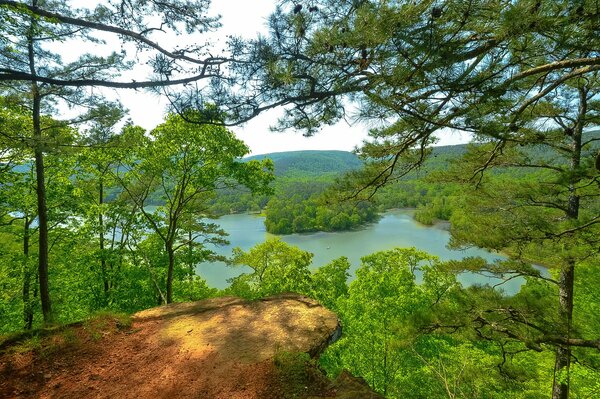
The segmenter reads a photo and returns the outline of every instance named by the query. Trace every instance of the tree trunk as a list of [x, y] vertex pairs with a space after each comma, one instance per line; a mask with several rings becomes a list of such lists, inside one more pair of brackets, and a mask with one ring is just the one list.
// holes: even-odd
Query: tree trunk
[[193, 240], [192, 242], [193, 236], [191, 229], [188, 233], [188, 265], [191, 278], [194, 274], [193, 253]]
[[109, 284], [109, 280], [107, 274], [107, 270], [106, 259], [104, 250], [105, 250], [104, 224], [103, 217], [103, 209], [102, 209], [104, 193], [104, 189], [102, 180], [100, 178], [99, 187], [99, 213], [98, 217], [99, 227], [99, 238], [100, 260], [101, 272], [103, 281], [103, 285], [105, 301], [105, 305], [108, 305], [108, 295], [110, 287]]
[[[45, 323], [50, 323], [53, 319], [51, 303], [49, 291], [48, 266], [48, 218], [46, 200], [45, 176], [43, 146], [41, 124], [41, 95], [37, 84], [34, 80], [31, 84], [31, 92], [33, 100], [33, 109], [32, 113], [33, 123], [33, 132], [35, 147], [34, 154], [35, 158], [36, 186], [38, 222], [39, 246], [38, 271], [40, 290], [40, 295], [43, 317]], [[35, 29], [37, 24], [35, 18], [32, 18], [28, 35], [28, 46], [29, 68], [32, 75], [36, 76], [34, 44], [34, 39]], [[32, 5], [37, 7], [37, 0], [32, 0]]]
[[168, 241], [165, 245], [168, 256], [169, 261], [166, 286], [167, 288], [167, 304], [173, 303], [173, 281], [174, 261], [174, 257], [173, 244]]
[[[580, 199], [576, 190], [576, 186], [580, 179], [575, 172], [580, 166], [582, 146], [582, 133], [587, 110], [587, 89], [581, 87], [579, 91], [579, 101], [578, 118], [572, 132], [565, 132], [566, 136], [572, 136], [571, 152], [569, 192], [566, 215], [569, 220], [577, 220], [579, 216]], [[570, 337], [573, 314], [575, 272], [576, 260], [569, 257], [560, 273], [559, 280], [559, 316], [565, 328], [564, 332], [567, 343]], [[567, 345], [557, 347], [556, 351], [552, 399], [569, 399], [570, 381], [571, 348]]]
[[[566, 334], [568, 340], [572, 321], [573, 303], [574, 269], [575, 262], [571, 260], [566, 267], [561, 271], [559, 279], [559, 311], [560, 317], [566, 324]], [[555, 374], [553, 384], [552, 399], [568, 399], [569, 395], [570, 370], [571, 358], [571, 350], [570, 346], [566, 345], [557, 347], [555, 361]]]
[[22, 292], [23, 306], [24, 328], [29, 331], [32, 327], [33, 317], [32, 299], [30, 293], [32, 271], [29, 264], [30, 229], [31, 220], [26, 214], [24, 221], [23, 250], [23, 254], [24, 258], [23, 263], [23, 288]]
[[[43, 317], [46, 323], [52, 322], [53, 317], [49, 289], [48, 266], [48, 221], [46, 201], [46, 195], [44, 169], [44, 163], [42, 150], [38, 148], [35, 152], [37, 187], [36, 186], [39, 225], [38, 231], [39, 233], [39, 249], [38, 270], [40, 286], [40, 294]], [[39, 106], [38, 108], [38, 129], [39, 131]]]

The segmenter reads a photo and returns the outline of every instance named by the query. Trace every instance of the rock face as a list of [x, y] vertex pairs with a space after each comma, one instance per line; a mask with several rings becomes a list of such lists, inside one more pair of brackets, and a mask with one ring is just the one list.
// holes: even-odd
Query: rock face
[[69, 345], [49, 356], [37, 352], [5, 354], [0, 357], [0, 388], [0, 397], [81, 398], [209, 398], [214, 399], [255, 398], [265, 399], [281, 397], [280, 383], [273, 362], [274, 355], [281, 351], [309, 353], [315, 356], [340, 334], [340, 326], [336, 315], [311, 299], [296, 294], [284, 294], [252, 302], [232, 297], [216, 298], [198, 302], [173, 304], [142, 311], [134, 315], [132, 326], [124, 331], [114, 330], [100, 334], [85, 334], [80, 330], [75, 334], [77, 343]]

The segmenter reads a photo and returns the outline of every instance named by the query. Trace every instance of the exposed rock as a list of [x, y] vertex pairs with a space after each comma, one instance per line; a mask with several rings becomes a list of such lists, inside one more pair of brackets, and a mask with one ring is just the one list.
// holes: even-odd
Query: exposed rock
[[340, 326], [336, 315], [310, 298], [295, 294], [283, 294], [256, 301], [248, 301], [234, 297], [220, 297], [197, 302], [171, 304], [143, 311], [134, 315], [134, 322], [141, 323], [157, 320], [164, 320], [162, 331], [164, 339], [177, 339], [182, 348], [195, 348], [206, 345], [218, 349], [221, 356], [250, 361], [261, 361], [274, 355], [277, 351], [304, 352], [316, 356], [332, 342], [339, 337]]
[[[216, 298], [198, 302], [173, 304], [142, 311], [133, 316], [133, 325], [126, 331], [113, 330], [99, 334], [86, 334], [83, 326], [75, 332], [79, 342], [62, 347], [51, 356], [40, 353], [2, 355], [0, 361], [0, 397], [121, 398], [255, 398], [265, 399], [282, 397], [273, 362], [274, 355], [281, 351], [310, 353], [314, 357], [340, 335], [340, 326], [336, 315], [313, 300], [296, 294], [284, 294], [257, 301], [247, 301], [232, 297]], [[31, 370], [41, 371], [41, 378], [32, 378]], [[42, 378], [50, 374], [50, 379]]]

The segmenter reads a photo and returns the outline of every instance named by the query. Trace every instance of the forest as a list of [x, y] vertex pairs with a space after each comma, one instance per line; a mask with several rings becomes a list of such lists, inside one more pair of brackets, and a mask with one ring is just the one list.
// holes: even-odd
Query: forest
[[349, 152], [333, 151], [300, 151], [269, 154], [246, 158], [251, 160], [268, 158], [272, 160], [276, 179], [273, 184], [274, 192], [267, 195], [254, 195], [242, 186], [220, 191], [210, 202], [212, 214], [218, 216], [230, 213], [250, 212], [263, 213], [266, 218], [265, 224], [267, 232], [277, 234], [305, 233], [319, 231], [340, 231], [360, 228], [369, 223], [375, 222], [383, 211], [396, 208], [418, 208], [414, 218], [426, 225], [430, 225], [439, 220], [449, 221], [452, 212], [453, 194], [457, 188], [449, 182], [436, 182], [427, 176], [444, 168], [448, 162], [466, 150], [464, 145], [434, 147], [432, 156], [421, 169], [403, 177], [401, 182], [386, 187], [375, 197], [368, 201], [346, 201], [335, 199], [337, 187], [336, 180], [341, 178], [344, 173], [357, 170], [363, 165], [357, 156]]
[[[332, 377], [345, 370], [365, 379], [373, 390], [389, 398], [600, 398], [600, 51], [600, 3], [596, 0], [340, 0], [281, 1], [268, 19], [268, 34], [250, 38], [228, 36], [223, 50], [209, 40], [220, 27], [219, 17], [209, 13], [210, 0], [104, 1], [83, 7], [56, 0], [0, 1], [0, 341], [24, 334], [33, 337], [50, 327], [81, 321], [103, 312], [128, 314], [159, 305], [229, 295], [255, 300], [281, 291], [309, 295], [339, 315], [344, 335], [321, 356], [319, 365]], [[506, 254], [506, 259], [490, 263], [478, 257], [446, 262], [415, 248], [396, 248], [364, 256], [350, 283], [348, 259], [342, 257], [324, 265], [311, 265], [313, 255], [274, 237], [248, 250], [237, 248], [227, 260], [214, 249], [227, 241], [227, 232], [207, 218], [234, 212], [263, 212], [267, 230], [277, 234], [355, 229], [375, 221], [383, 209], [416, 207], [415, 219], [425, 224], [449, 220], [452, 248], [477, 247]], [[251, 149], [229, 129], [276, 108], [282, 113], [273, 130], [301, 132], [317, 141], [320, 128], [348, 119], [368, 125], [368, 136], [354, 154], [329, 152], [307, 164], [309, 153], [247, 157]], [[150, 130], [135, 125], [115, 94], [131, 89], [168, 100], [162, 122]], [[214, 259], [247, 267], [223, 291], [208, 286], [195, 266]], [[464, 271], [525, 281], [517, 295], [504, 295], [501, 284], [463, 287], [456, 278]], [[457, 147], [433, 147], [439, 138], [454, 131], [470, 134], [471, 143]]]

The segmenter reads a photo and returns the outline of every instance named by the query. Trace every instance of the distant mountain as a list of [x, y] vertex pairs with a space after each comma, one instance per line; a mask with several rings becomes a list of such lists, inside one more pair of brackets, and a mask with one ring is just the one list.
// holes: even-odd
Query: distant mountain
[[[280, 176], [290, 177], [331, 176], [338, 175], [345, 172], [358, 169], [362, 166], [362, 161], [353, 153], [345, 151], [323, 150], [308, 150], [304, 151], [295, 151], [271, 153], [248, 157], [247, 160], [255, 159], [260, 160], [267, 158], [272, 159], [275, 165], [275, 175]], [[431, 170], [445, 167], [449, 159], [461, 156], [466, 151], [466, 145], [452, 145], [444, 146], [434, 147], [431, 155], [425, 164], [426, 170]]]
[[292, 177], [297, 176], [307, 177], [312, 176], [335, 175], [360, 168], [362, 164], [361, 160], [354, 154], [350, 152], [329, 150], [322, 151], [316, 150], [308, 150], [304, 151], [295, 151], [271, 153], [248, 157], [247, 160], [261, 160], [267, 158], [272, 159], [275, 165], [275, 175], [280, 176]]
[[466, 144], [460, 144], [456, 145], [452, 145], [440, 146], [432, 147], [432, 152], [429, 158], [427, 159], [425, 164], [434, 169], [444, 167], [446, 167], [447, 163], [450, 159], [454, 159], [462, 156], [466, 152], [467, 146]]

